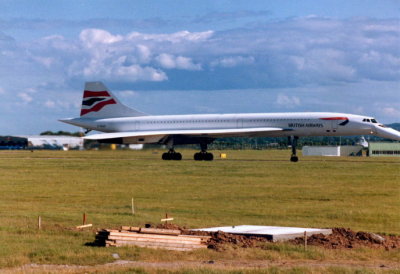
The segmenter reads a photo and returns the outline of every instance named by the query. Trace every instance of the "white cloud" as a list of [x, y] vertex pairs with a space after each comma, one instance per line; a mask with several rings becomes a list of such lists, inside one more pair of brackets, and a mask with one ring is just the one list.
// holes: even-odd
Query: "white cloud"
[[0, 94], [6, 94], [6, 93], [5, 89], [4, 89], [0, 87]]
[[288, 96], [284, 94], [278, 94], [278, 95], [276, 99], [276, 104], [283, 107], [289, 108], [293, 108], [298, 106], [301, 104], [299, 98], [295, 96]]
[[[172, 33], [149, 33], [133, 32], [125, 34], [116, 34], [104, 29], [83, 29], [77, 39], [67, 39], [60, 35], [49, 35], [41, 39], [19, 45], [10, 37], [5, 37], [6, 45], [0, 44], [0, 74], [9, 76], [22, 74], [41, 79], [48, 77], [63, 80], [91, 80], [95, 79], [130, 82], [164, 82], [162, 88], [169, 88], [181, 85], [180, 77], [188, 77], [187, 70], [191, 71], [190, 77], [196, 77], [191, 81], [183, 81], [189, 85], [197, 85], [185, 88], [213, 89], [242, 87], [246, 88], [287, 87], [298, 87], [310, 85], [327, 85], [341, 83], [360, 82], [366, 80], [391, 81], [400, 81], [400, 60], [399, 55], [400, 31], [395, 20], [374, 20], [370, 19], [338, 20], [313, 16], [277, 21], [243, 29], [239, 28], [221, 32], [207, 31], [200, 32], [180, 31]], [[225, 88], [222, 83], [233, 83]], [[215, 74], [210, 82], [210, 72]], [[169, 73], [173, 73], [174, 77], [168, 77]]]
[[196, 70], [201, 70], [201, 65], [199, 64], [194, 64], [191, 59], [186, 57], [180, 56], [176, 56], [176, 57], [170, 54], [163, 53], [158, 56], [154, 59], [160, 64], [161, 67], [168, 69], [175, 69]]
[[22, 103], [29, 103], [33, 101], [33, 99], [31, 95], [26, 92], [20, 92], [22, 93], [18, 93], [18, 97], [24, 102]]
[[138, 58], [141, 63], [146, 63], [150, 62], [151, 58], [151, 53], [150, 48], [144, 45], [138, 45], [136, 46], [138, 54]]
[[91, 48], [96, 45], [99, 44], [110, 44], [118, 42], [124, 39], [121, 35], [113, 35], [109, 32], [101, 29], [84, 29], [80, 34], [80, 39], [86, 47]]
[[210, 64], [212, 67], [217, 66], [225, 67], [228, 68], [237, 66], [242, 65], [248, 65], [253, 64], [255, 60], [254, 57], [250, 56], [249, 57], [237, 56], [232, 56], [228, 57], [224, 57], [217, 60], [211, 62]]
[[165, 42], [177, 43], [188, 42], [203, 42], [210, 38], [214, 33], [214, 31], [194, 32], [184, 31], [180, 31], [175, 33], [169, 34], [148, 34], [136, 32], [133, 32], [127, 35], [127, 40], [137, 41], [140, 40], [144, 41]]
[[164, 72], [154, 68], [148, 66], [144, 67], [137, 65], [123, 66], [117, 62], [110, 64], [102, 64], [98, 67], [98, 63], [94, 62], [83, 70], [83, 75], [87, 78], [97, 79], [112, 80], [121, 80], [133, 82], [138, 81], [162, 81], [167, 80], [167, 76]]
[[142, 81], [149, 81], [158, 82], [168, 80], [167, 74], [161, 69], [196, 70], [201, 70], [201, 65], [193, 62], [192, 58], [165, 52], [166, 48], [164, 43], [175, 43], [184, 45], [194, 43], [199, 43], [211, 36], [213, 32], [207, 32], [193, 33], [185, 31], [169, 34], [147, 34], [135, 32], [124, 35], [114, 35], [107, 31], [98, 29], [86, 29], [81, 32], [80, 36], [80, 40], [83, 46], [79, 54], [83, 56], [80, 61], [74, 61], [67, 70], [69, 75], [75, 77], [81, 74], [87, 79], [92, 79], [96, 78], [105, 80], [110, 79], [114, 81], [122, 80], [131, 82]]
[[168, 54], [162, 53], [164, 54], [159, 55], [156, 59], [160, 64], [162, 67], [170, 69], [176, 67], [175, 60], [173, 56]]

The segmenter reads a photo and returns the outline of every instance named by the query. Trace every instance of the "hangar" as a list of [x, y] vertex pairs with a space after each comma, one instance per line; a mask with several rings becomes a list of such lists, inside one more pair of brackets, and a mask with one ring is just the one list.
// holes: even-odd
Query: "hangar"
[[303, 146], [302, 151], [303, 156], [362, 156], [363, 145], [356, 145], [354, 146]]
[[369, 143], [368, 154], [370, 156], [380, 156], [389, 157], [387, 156], [394, 157], [400, 157], [400, 143], [388, 142], [371, 142]]
[[22, 137], [27, 138], [28, 142], [28, 147], [38, 149], [61, 149], [65, 150], [74, 149], [83, 149], [84, 142], [81, 137], [68, 136], [56, 135], [34, 135], [32, 136], [19, 136]]

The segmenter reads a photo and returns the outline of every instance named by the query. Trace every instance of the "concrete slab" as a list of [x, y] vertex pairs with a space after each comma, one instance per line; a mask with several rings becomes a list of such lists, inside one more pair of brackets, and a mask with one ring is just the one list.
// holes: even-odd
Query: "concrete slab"
[[304, 236], [304, 232], [306, 231], [308, 237], [315, 234], [322, 234], [327, 235], [332, 234], [332, 230], [330, 229], [309, 228], [291, 227], [266, 226], [246, 225], [240, 225], [238, 226], [216, 227], [209, 228], [193, 229], [195, 231], [202, 231], [215, 232], [220, 231], [228, 233], [243, 235], [254, 236], [262, 236], [267, 238], [275, 242], [278, 241], [283, 241], [296, 238]]

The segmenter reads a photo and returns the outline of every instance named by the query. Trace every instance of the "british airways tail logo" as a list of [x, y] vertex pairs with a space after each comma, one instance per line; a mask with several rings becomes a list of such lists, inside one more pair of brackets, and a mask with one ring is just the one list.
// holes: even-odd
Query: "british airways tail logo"
[[116, 104], [116, 102], [107, 91], [88, 91], [84, 91], [83, 99], [82, 103], [81, 116], [87, 114], [91, 112], [97, 112], [107, 105], [112, 104]]

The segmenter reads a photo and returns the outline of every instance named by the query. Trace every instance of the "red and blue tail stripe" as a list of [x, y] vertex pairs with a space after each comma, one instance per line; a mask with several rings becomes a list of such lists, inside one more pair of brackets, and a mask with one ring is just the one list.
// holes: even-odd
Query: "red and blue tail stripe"
[[108, 91], [89, 91], [85, 90], [84, 93], [82, 103], [81, 116], [82, 116], [91, 112], [95, 112], [99, 111], [104, 107], [107, 105], [112, 104], [117, 104], [117, 103], [111, 96]]

